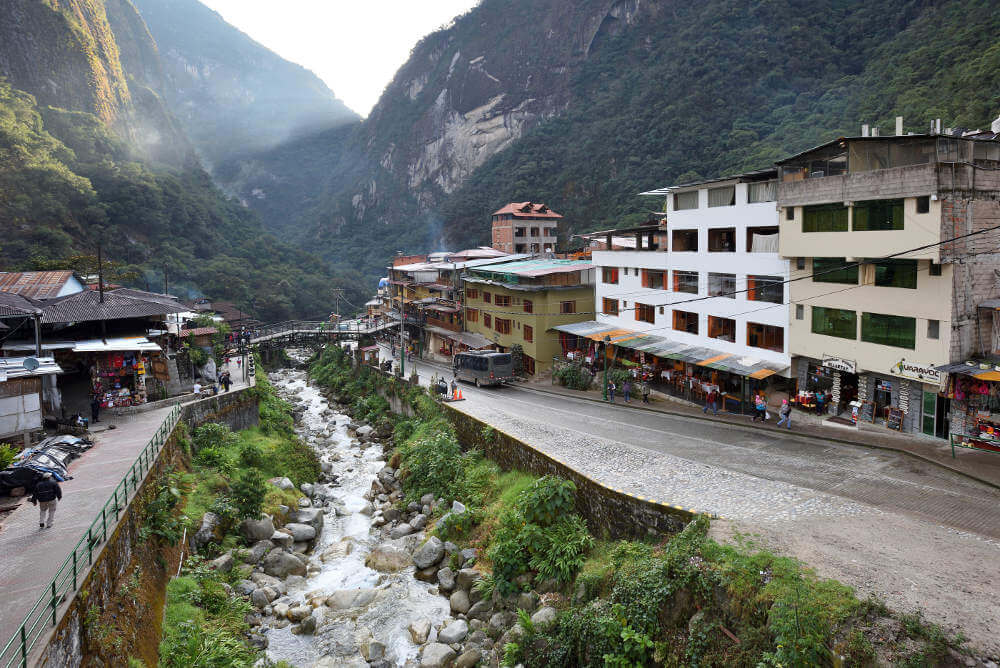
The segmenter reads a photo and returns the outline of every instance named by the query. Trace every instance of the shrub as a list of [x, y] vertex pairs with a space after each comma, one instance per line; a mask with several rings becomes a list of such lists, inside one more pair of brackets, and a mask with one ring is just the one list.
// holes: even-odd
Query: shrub
[[145, 509], [145, 521], [139, 531], [142, 541], [148, 540], [150, 536], [157, 536], [169, 544], [175, 544], [180, 540], [182, 531], [181, 522], [175, 511], [181, 499], [181, 494], [178, 488], [173, 485], [172, 478], [169, 484], [160, 484], [156, 495], [147, 505]]
[[594, 543], [583, 520], [578, 515], [567, 515], [541, 533], [544, 542], [533, 552], [529, 564], [543, 578], [553, 578], [563, 583], [570, 582], [583, 565], [586, 553]]
[[259, 518], [267, 490], [267, 484], [262, 474], [256, 469], [250, 469], [243, 472], [231, 485], [232, 502], [237, 511], [237, 519], [248, 518], [255, 519]]
[[238, 440], [238, 436], [232, 432], [228, 426], [218, 423], [206, 423], [195, 430], [193, 440], [194, 452], [197, 453], [206, 448], [211, 447], [216, 447], [220, 449], [228, 449], [234, 447]]
[[554, 374], [557, 381], [562, 385], [572, 389], [584, 391], [589, 389], [593, 379], [593, 375], [579, 364], [574, 364], [561, 367]]
[[255, 442], [245, 442], [240, 445], [239, 456], [240, 462], [243, 466], [250, 467], [260, 468], [265, 462], [263, 450]]
[[435, 527], [435, 534], [443, 541], [461, 541], [467, 538], [474, 528], [482, 521], [483, 515], [482, 511], [467, 508], [465, 513], [449, 513], [438, 522]]
[[207, 446], [197, 451], [192, 462], [198, 467], [216, 469], [223, 473], [228, 475], [235, 470], [235, 464], [230, 454], [221, 448], [213, 446]]
[[407, 499], [417, 499], [428, 493], [432, 493], [436, 498], [450, 496], [456, 480], [461, 472], [461, 449], [453, 433], [444, 425], [437, 423], [425, 423], [416, 431], [412, 437], [400, 446], [401, 466], [405, 473], [406, 491]]
[[546, 475], [539, 479], [530, 487], [521, 493], [517, 502], [517, 506], [523, 514], [526, 522], [537, 524], [544, 527], [550, 525], [563, 516], [574, 512], [574, 501], [575, 485], [572, 481], [552, 475]]
[[6, 444], [0, 444], [0, 471], [10, 466], [16, 456], [21, 451], [16, 446], [4, 443]]

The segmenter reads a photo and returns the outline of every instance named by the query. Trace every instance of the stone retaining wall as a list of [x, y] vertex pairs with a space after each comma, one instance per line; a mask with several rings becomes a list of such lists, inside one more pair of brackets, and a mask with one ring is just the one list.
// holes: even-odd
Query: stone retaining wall
[[[58, 625], [39, 653], [36, 648], [37, 666], [75, 667], [83, 665], [125, 665], [129, 656], [155, 661], [162, 620], [163, 595], [154, 597], [157, 604], [146, 610], [143, 619], [131, 620], [135, 636], [125, 639], [126, 656], [107, 656], [93, 655], [93, 647], [84, 646], [85, 627], [88, 610], [100, 611], [115, 603], [115, 596], [126, 576], [140, 566], [146, 574], [155, 569], [162, 570], [162, 587], [177, 568], [176, 556], [173, 563], [158, 563], [164, 555], [149, 553], [139, 535], [144, 522], [146, 507], [156, 495], [159, 484], [171, 470], [185, 463], [176, 427], [139, 489], [99, 552], [90, 571], [82, 576], [82, 584], [62, 614]], [[259, 420], [258, 401], [251, 387], [182, 405], [181, 419], [192, 429], [209, 422], [223, 423], [235, 430], [256, 426]]]

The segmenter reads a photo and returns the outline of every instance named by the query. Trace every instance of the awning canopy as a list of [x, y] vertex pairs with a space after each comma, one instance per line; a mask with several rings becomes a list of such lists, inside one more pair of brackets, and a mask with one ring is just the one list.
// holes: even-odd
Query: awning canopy
[[95, 339], [76, 342], [72, 350], [77, 353], [88, 352], [124, 352], [129, 351], [158, 352], [162, 351], [161, 347], [157, 344], [149, 341], [146, 337], [125, 337], [121, 338]]
[[979, 380], [983, 380], [996, 382], [1000, 381], [1000, 372], [994, 364], [986, 362], [974, 362], [970, 364], [966, 362], [948, 364], [935, 367], [936, 371], [970, 376]]
[[[16, 378], [64, 373], [63, 369], [57, 365], [52, 357], [12, 357], [8, 358], [0, 358], [0, 382]], [[25, 361], [30, 359], [34, 361], [26, 366]]]
[[380, 349], [378, 345], [370, 345], [372, 346], [367, 346], [360, 349], [363, 352], [368, 352]]
[[663, 337], [618, 328], [595, 321], [582, 322], [556, 326], [551, 329], [601, 342], [608, 336], [612, 345], [639, 351], [658, 357], [672, 359], [717, 369], [756, 379], [761, 379], [785, 370], [788, 366], [751, 357], [722, 352], [714, 349], [686, 344]]
[[476, 350], [487, 348], [495, 344], [485, 337], [477, 333], [471, 332], [451, 332], [442, 330], [444, 336], [458, 343], [466, 346], [470, 349]]
[[[4, 351], [13, 351], [20, 352], [25, 351], [34, 353], [36, 349], [35, 343], [31, 341], [10, 341], [2, 343]], [[68, 340], [66, 341], [43, 341], [41, 345], [42, 351], [71, 350], [77, 342]]]

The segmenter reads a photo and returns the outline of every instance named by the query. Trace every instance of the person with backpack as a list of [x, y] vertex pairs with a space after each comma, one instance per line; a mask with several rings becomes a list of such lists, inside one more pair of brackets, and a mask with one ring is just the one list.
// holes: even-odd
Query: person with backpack
[[759, 418], [762, 422], [766, 422], [766, 400], [762, 392], [758, 392], [755, 396], [755, 413], [752, 422], [756, 422]]
[[648, 381], [644, 381], [641, 386], [642, 400], [643, 404], [648, 404], [651, 390], [650, 385]]
[[[39, 505], [40, 513], [40, 517], [39, 528], [51, 528], [53, 524], [57, 501], [62, 499], [62, 495], [61, 488], [50, 472], [46, 472], [42, 474], [42, 479], [36, 484], [30, 499], [31, 503]], [[46, 512], [48, 516], [46, 522]]]
[[784, 423], [790, 431], [791, 427], [791, 422], [790, 418], [791, 412], [791, 407], [787, 399], [783, 400], [781, 408], [779, 410], [779, 420], [777, 423], [778, 428]]
[[707, 410], [711, 409], [714, 415], [718, 415], [718, 400], [719, 396], [717, 391], [713, 386], [709, 391], [706, 397], [705, 404], [703, 408], [703, 413], [707, 414]]

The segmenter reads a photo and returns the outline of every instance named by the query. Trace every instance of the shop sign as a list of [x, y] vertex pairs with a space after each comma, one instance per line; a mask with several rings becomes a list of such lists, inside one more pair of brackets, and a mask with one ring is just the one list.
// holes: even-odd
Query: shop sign
[[893, 375], [922, 382], [929, 384], [940, 384], [941, 377], [941, 373], [935, 369], [933, 365], [922, 364], [908, 361], [905, 358], [900, 360], [889, 368], [889, 373]]
[[824, 356], [822, 364], [825, 367], [852, 374], [856, 373], [856, 361], [841, 358]]

